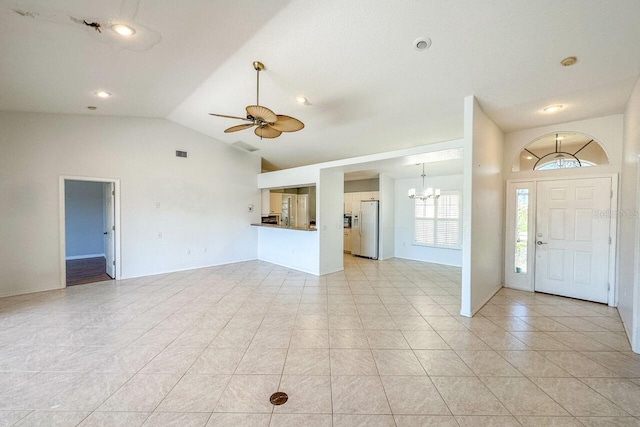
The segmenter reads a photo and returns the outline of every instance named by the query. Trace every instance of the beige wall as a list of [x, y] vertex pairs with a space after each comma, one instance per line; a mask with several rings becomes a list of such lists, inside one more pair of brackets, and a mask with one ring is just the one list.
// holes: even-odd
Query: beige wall
[[463, 196], [463, 234], [461, 315], [472, 316], [502, 287], [503, 255], [503, 235], [504, 189], [501, 165], [504, 146], [504, 135], [500, 128], [483, 112], [474, 96], [465, 98], [465, 130]]

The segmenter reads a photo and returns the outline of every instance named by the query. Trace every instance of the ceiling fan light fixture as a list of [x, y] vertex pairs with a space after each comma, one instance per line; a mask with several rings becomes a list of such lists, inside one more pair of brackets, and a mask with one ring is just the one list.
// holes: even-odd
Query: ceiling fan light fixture
[[543, 108], [543, 111], [546, 113], [554, 113], [559, 111], [564, 108], [564, 106], [559, 104], [553, 104]]
[[121, 24], [115, 24], [111, 26], [112, 30], [118, 34], [124, 37], [129, 37], [135, 35], [136, 32], [134, 28], [128, 25], [119, 23]]

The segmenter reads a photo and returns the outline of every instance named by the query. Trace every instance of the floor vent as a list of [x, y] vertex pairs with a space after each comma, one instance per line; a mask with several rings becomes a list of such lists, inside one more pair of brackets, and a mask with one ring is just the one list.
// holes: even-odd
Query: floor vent
[[276, 392], [270, 396], [270, 402], [274, 405], [278, 406], [283, 404], [287, 402], [288, 398], [287, 394], [283, 392]]

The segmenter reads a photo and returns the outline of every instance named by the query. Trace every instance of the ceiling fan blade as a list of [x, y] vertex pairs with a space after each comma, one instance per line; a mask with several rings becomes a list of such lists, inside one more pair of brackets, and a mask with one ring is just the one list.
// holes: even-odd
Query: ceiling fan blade
[[224, 132], [227, 133], [235, 132], [247, 129], [255, 125], [252, 123], [250, 124], [244, 124], [231, 127], [225, 130]]
[[274, 129], [283, 132], [295, 132], [300, 130], [304, 128], [304, 124], [299, 120], [289, 116], [283, 115], [277, 115], [277, 121], [270, 126]]
[[257, 136], [258, 136], [262, 138], [266, 138], [270, 139], [279, 137], [280, 136], [282, 132], [272, 128], [271, 126], [267, 125], [263, 126], [257, 126], [254, 132]]
[[226, 118], [238, 119], [248, 121], [252, 121], [252, 120], [245, 117], [241, 117], [228, 115], [218, 114], [213, 113], [209, 113], [209, 115]]
[[246, 107], [247, 114], [257, 119], [260, 119], [265, 122], [270, 123], [276, 122], [278, 119], [275, 113], [271, 110], [263, 106], [251, 105]]

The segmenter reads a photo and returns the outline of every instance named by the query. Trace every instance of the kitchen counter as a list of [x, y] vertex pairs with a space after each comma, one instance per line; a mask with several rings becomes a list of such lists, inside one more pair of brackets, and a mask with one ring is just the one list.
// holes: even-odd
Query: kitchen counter
[[314, 232], [318, 230], [314, 226], [314, 228], [303, 227], [299, 227], [283, 226], [274, 224], [254, 223], [255, 224], [251, 224], [251, 226], [262, 227], [270, 228], [283, 229], [301, 231], [310, 231]]

